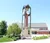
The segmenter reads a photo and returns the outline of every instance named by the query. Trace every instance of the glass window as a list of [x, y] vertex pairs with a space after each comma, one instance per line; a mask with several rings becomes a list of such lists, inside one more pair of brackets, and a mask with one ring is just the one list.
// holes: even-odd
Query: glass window
[[32, 34], [37, 34], [37, 31], [32, 31]]

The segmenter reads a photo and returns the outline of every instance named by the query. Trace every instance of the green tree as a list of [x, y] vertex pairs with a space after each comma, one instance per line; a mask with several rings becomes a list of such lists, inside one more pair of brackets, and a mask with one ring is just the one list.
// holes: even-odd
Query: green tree
[[17, 35], [21, 33], [21, 30], [17, 23], [13, 23], [12, 25], [8, 27], [7, 34], [10, 35]]
[[0, 35], [5, 35], [7, 31], [7, 23], [5, 21], [1, 21], [0, 24]]
[[12, 28], [12, 26], [9, 26], [7, 32], [8, 36], [9, 35], [13, 33]]

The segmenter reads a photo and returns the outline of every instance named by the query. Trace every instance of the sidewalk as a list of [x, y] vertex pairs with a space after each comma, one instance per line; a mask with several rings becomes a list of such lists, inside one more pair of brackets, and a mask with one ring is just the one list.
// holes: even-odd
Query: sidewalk
[[46, 39], [40, 40], [35, 40], [27, 39], [15, 41], [9, 42], [4, 42], [7, 43], [50, 43], [50, 38]]

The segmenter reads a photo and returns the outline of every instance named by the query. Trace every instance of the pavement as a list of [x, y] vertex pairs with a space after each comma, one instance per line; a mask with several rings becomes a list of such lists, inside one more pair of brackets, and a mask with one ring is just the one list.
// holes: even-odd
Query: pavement
[[24, 39], [15, 41], [9, 42], [4, 42], [7, 43], [50, 43], [50, 38], [46, 39], [38, 40], [27, 39]]

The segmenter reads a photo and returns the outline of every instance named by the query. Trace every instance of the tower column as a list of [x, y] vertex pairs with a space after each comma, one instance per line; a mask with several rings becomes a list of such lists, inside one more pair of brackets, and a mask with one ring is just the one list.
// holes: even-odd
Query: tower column
[[[23, 7], [22, 12], [24, 14], [22, 16], [24, 16], [24, 23], [22, 23], [22, 26], [23, 26], [23, 24], [24, 24], [24, 27], [22, 27], [23, 31], [22, 34], [24, 37], [28, 37], [30, 35], [28, 34], [28, 15], [30, 18], [31, 19], [31, 7], [29, 5], [27, 5]], [[31, 29], [31, 20], [30, 20], [30, 29]], [[22, 18], [22, 22], [23, 22], [23, 18]], [[23, 29], [24, 28], [24, 29]]]

